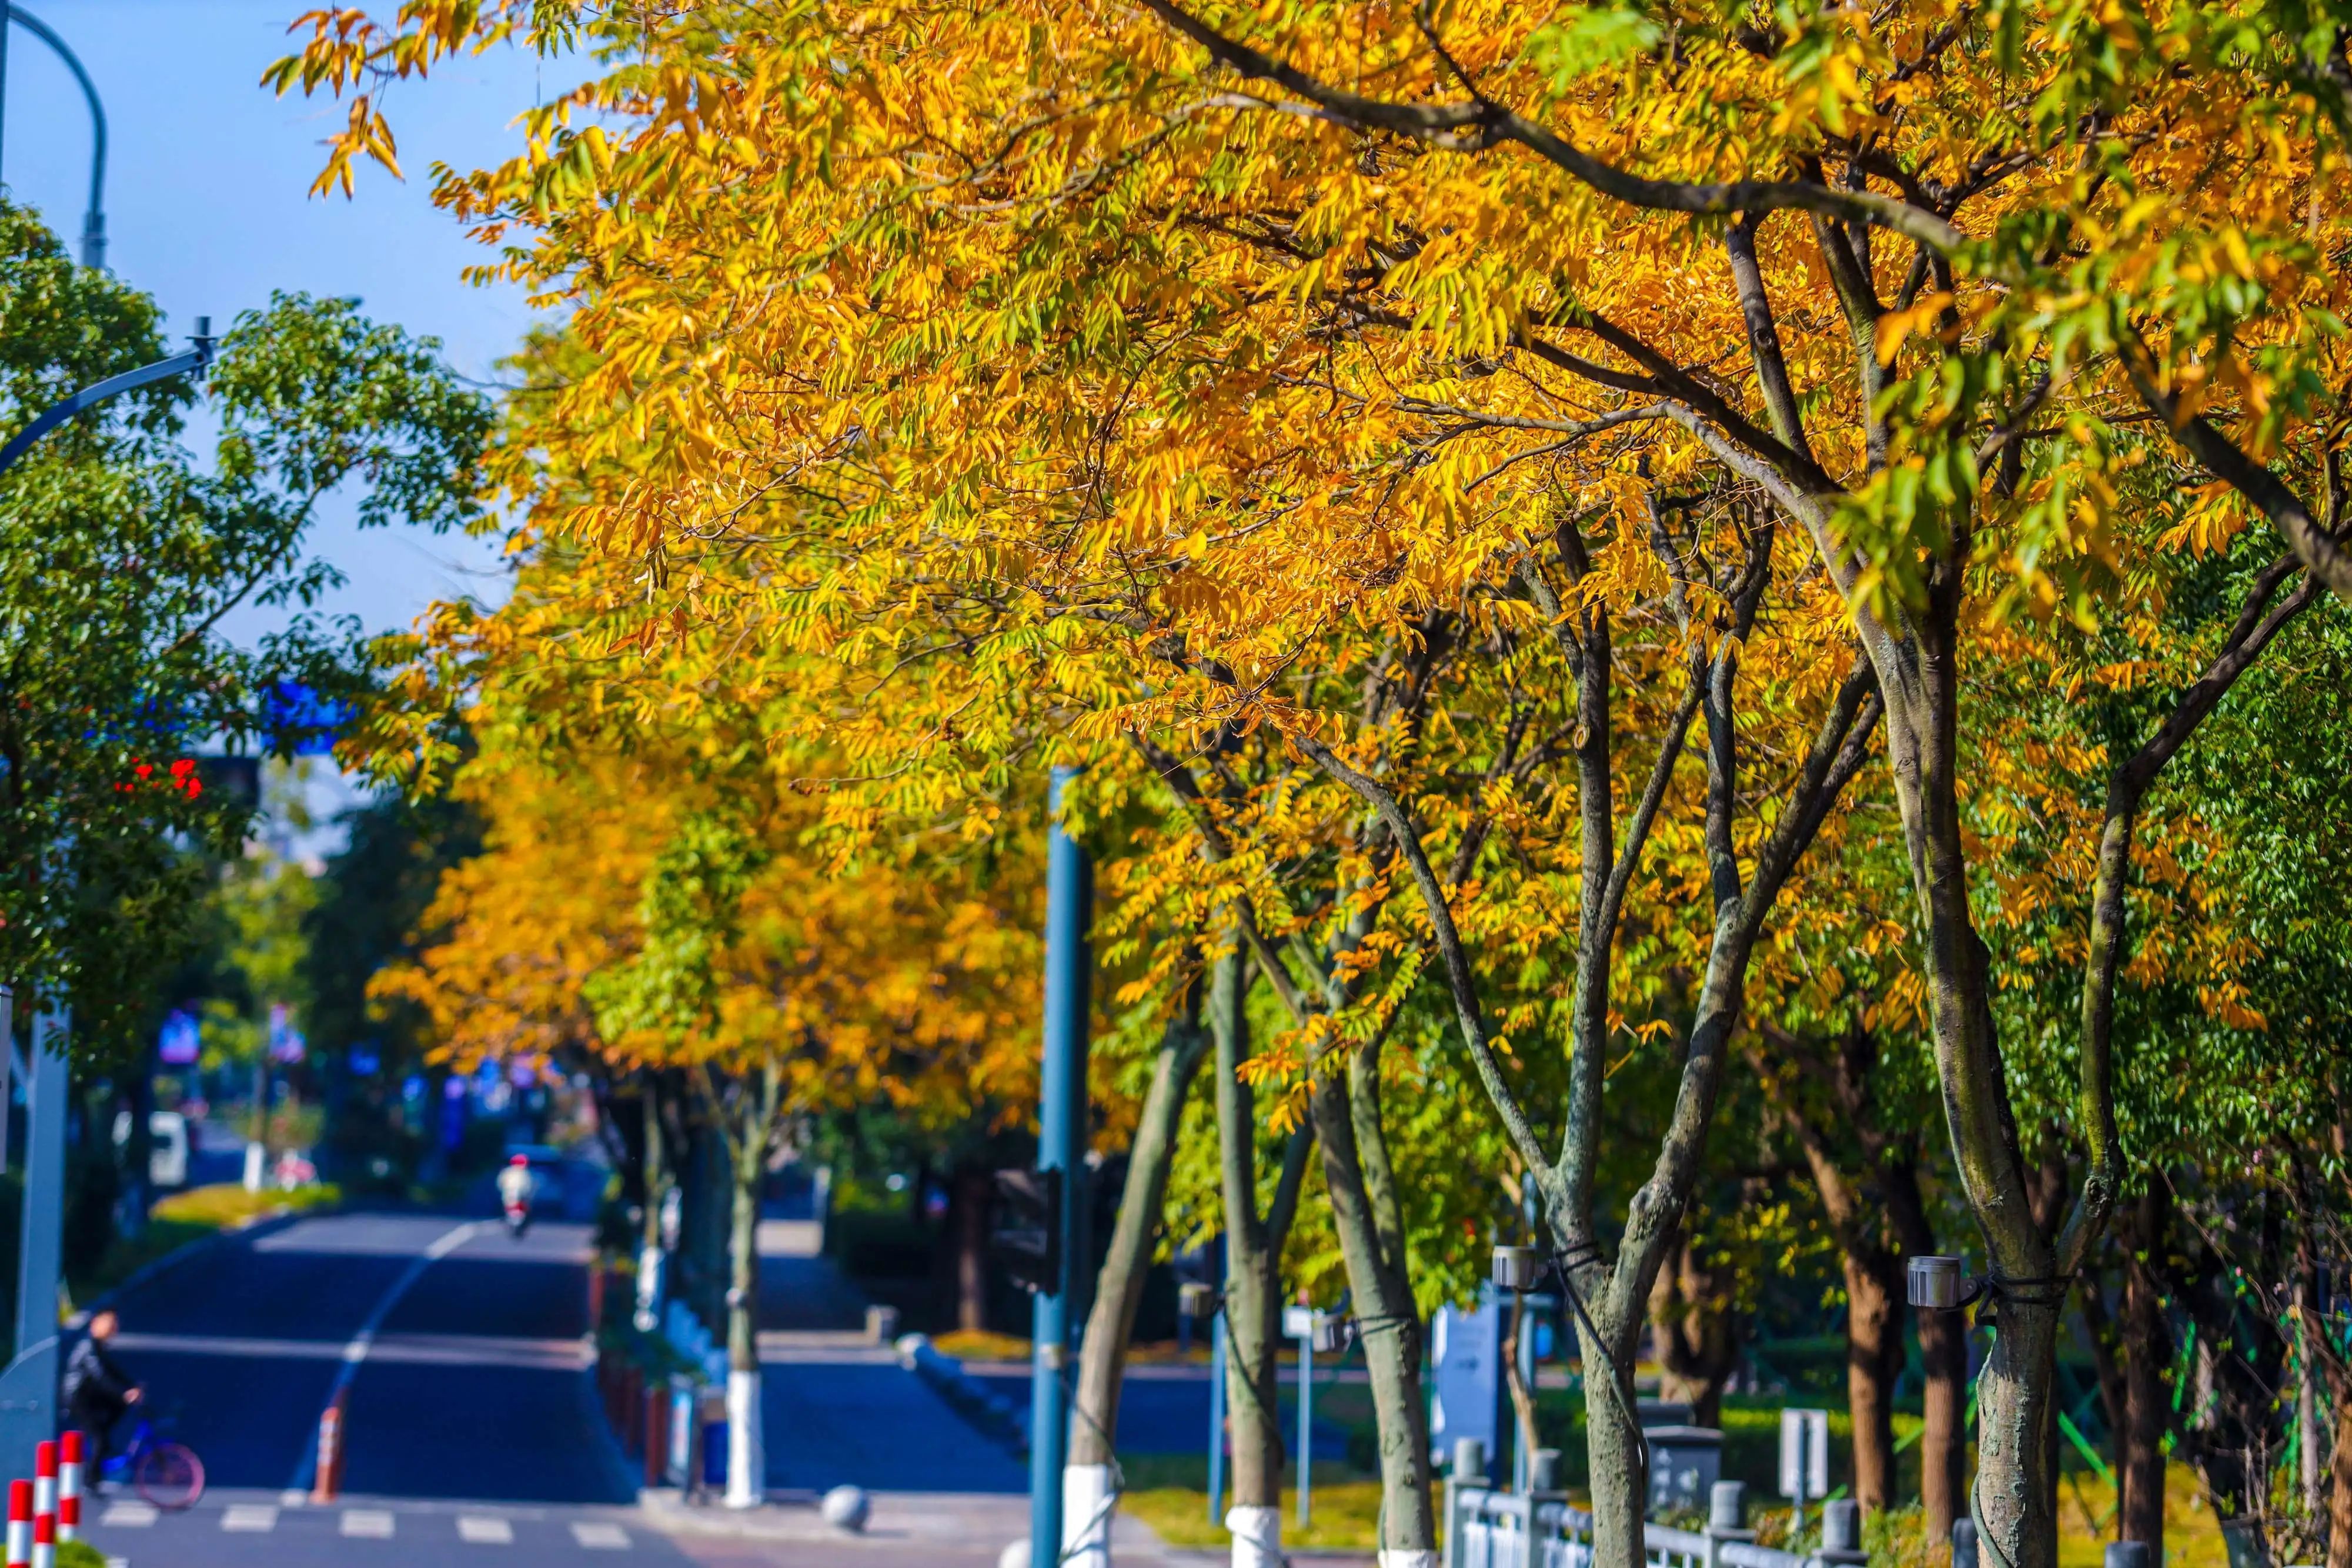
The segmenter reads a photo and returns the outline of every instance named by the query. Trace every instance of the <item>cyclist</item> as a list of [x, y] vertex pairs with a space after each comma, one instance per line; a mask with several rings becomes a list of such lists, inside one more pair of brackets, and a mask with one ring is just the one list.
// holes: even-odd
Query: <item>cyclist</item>
[[69, 1356], [61, 1382], [61, 1396], [72, 1425], [84, 1433], [86, 1474], [94, 1493], [103, 1471], [109, 1432], [117, 1419], [142, 1397], [142, 1390], [106, 1348], [120, 1326], [116, 1312], [103, 1309], [90, 1319], [85, 1337]]

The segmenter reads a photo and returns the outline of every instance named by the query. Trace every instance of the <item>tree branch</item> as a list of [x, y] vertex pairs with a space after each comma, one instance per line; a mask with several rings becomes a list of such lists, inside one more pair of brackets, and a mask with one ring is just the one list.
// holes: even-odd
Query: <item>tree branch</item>
[[1429, 861], [1418, 829], [1393, 793], [1380, 782], [1345, 762], [1314, 736], [1302, 732], [1290, 737], [1294, 746], [1370, 805], [1387, 826], [1408, 863], [1423, 902], [1451, 988], [1460, 1027], [1475, 1069], [1515, 1149], [1532, 1172], [1547, 1177], [1552, 1169], [1486, 1037], [1475, 980], [1444, 893]]
[[2252, 503], [2273, 525], [2302, 563], [2337, 596], [2352, 603], [2352, 551], [2323, 528], [2298, 497], [2268, 468], [2247, 455], [2221, 431], [2201, 416], [2182, 417], [2176, 401], [2165, 392], [2145, 343], [2127, 331], [2118, 336], [2122, 360], [2143, 402], [2165, 420], [2182, 444], [2200, 463]]
[[1943, 218], [1901, 201], [1866, 192], [1839, 191], [1816, 183], [1743, 181], [1697, 184], [1652, 179], [1626, 172], [1585, 152], [1562, 137], [1486, 99], [1455, 105], [1402, 105], [1341, 90], [1216, 31], [1169, 0], [1142, 0], [1146, 7], [1244, 78], [1271, 81], [1345, 125], [1406, 135], [1447, 151], [1476, 152], [1504, 142], [1517, 142], [1603, 194], [1645, 210], [1724, 215], [1745, 212], [1799, 210], [1883, 227], [1946, 255], [1965, 246], [1966, 236]]
[[2120, 1186], [2123, 1163], [2114, 1109], [2112, 1035], [2115, 992], [2126, 943], [2126, 895], [2137, 813], [2156, 778], [2284, 625], [2315, 601], [2321, 582], [2309, 572], [2293, 592], [2264, 613], [2279, 587], [2300, 564], [2290, 555], [2262, 572], [2215, 660], [2182, 695], [2166, 720], [2111, 777], [2101, 838], [2084, 986], [2078, 1119], [2090, 1148], [2084, 1187], [2058, 1239], [2058, 1272], [2073, 1273], [2104, 1228]]
[[1782, 442], [1809, 464], [1815, 461], [1804, 431], [1798, 401], [1789, 378], [1787, 362], [1755, 252], [1756, 214], [1748, 214], [1726, 229], [1724, 242], [1744, 319], [1750, 352], [1773, 429]]

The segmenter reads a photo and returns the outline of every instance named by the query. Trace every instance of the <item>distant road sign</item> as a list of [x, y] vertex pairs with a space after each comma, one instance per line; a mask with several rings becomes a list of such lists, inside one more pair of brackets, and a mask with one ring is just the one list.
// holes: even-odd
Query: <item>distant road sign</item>
[[1828, 1456], [1829, 1420], [1826, 1409], [1786, 1408], [1781, 1411], [1780, 1484], [1780, 1494], [1792, 1499], [1819, 1500], [1826, 1495], [1829, 1482]]

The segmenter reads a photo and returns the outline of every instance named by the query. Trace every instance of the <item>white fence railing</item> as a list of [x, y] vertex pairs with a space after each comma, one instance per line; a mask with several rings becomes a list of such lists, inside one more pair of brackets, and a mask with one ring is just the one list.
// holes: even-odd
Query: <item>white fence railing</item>
[[[1590, 1568], [1592, 1552], [1591, 1515], [1557, 1497], [1498, 1491], [1448, 1479], [1444, 1485], [1444, 1568]], [[1841, 1541], [1832, 1548], [1811, 1556], [1756, 1545], [1752, 1531], [1723, 1523], [1697, 1532], [1651, 1523], [1645, 1529], [1645, 1560], [1652, 1568], [1821, 1568], [1863, 1561], [1858, 1541]], [[1832, 1537], [1857, 1533], [1847, 1517], [1831, 1525]], [[1728, 1518], [1738, 1517], [1737, 1493], [1717, 1502], [1729, 1502]]]

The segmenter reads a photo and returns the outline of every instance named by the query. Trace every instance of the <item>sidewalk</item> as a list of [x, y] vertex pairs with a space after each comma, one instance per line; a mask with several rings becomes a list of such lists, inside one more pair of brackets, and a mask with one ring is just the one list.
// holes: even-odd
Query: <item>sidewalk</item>
[[812, 1498], [836, 1485], [854, 1484], [877, 1494], [1023, 1496], [1027, 1490], [1026, 1468], [1003, 1448], [977, 1431], [923, 1382], [899, 1366], [892, 1354], [863, 1337], [864, 1298], [816, 1249], [815, 1227], [772, 1220], [762, 1226], [761, 1354], [767, 1448], [767, 1484], [772, 1491]]
[[[813, 1496], [790, 1494], [752, 1513], [732, 1513], [715, 1508], [681, 1509], [671, 1493], [648, 1494], [642, 1506], [644, 1516], [696, 1562], [728, 1568], [911, 1568], [936, 1563], [944, 1568], [993, 1568], [1007, 1543], [1025, 1536], [1030, 1524], [1026, 1495], [892, 1492], [873, 1494], [873, 1513], [864, 1533], [852, 1535], [833, 1530], [819, 1519]], [[1114, 1526], [1114, 1563], [1137, 1568], [1202, 1568], [1224, 1561], [1220, 1555], [1166, 1548], [1140, 1523], [1122, 1517]]]
[[[704, 1568], [994, 1568], [1003, 1549], [1030, 1529], [1027, 1464], [979, 1431], [862, 1331], [866, 1300], [815, 1248], [815, 1227], [790, 1220], [762, 1224], [761, 1354], [770, 1502], [760, 1510], [736, 1512], [713, 1505], [685, 1506], [673, 1491], [642, 1493], [638, 1516]], [[1167, 1547], [1142, 1522], [1122, 1515], [1114, 1524], [1113, 1558], [1121, 1568], [1205, 1568], [1226, 1562], [1224, 1553]], [[825, 1525], [815, 1510], [823, 1492], [843, 1483], [866, 1490], [872, 1511], [866, 1531], [851, 1535]]]

